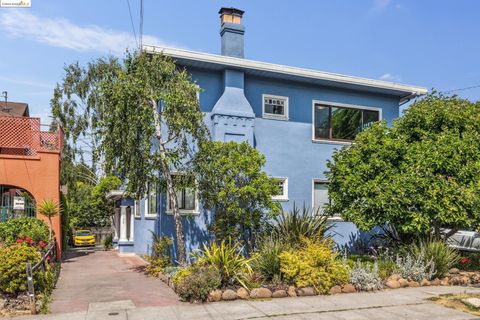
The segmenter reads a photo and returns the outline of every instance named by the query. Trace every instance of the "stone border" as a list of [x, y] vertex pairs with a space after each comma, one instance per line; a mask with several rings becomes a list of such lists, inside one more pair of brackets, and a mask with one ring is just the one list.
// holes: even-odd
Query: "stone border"
[[[294, 286], [285, 286], [284, 289], [279, 288], [275, 289], [270, 289], [266, 287], [255, 288], [249, 291], [243, 287], [237, 288], [215, 289], [209, 295], [207, 302], [230, 301], [239, 299], [243, 300], [252, 299], [264, 299], [320, 295], [313, 287], [298, 288]], [[453, 267], [445, 278], [431, 280], [423, 279], [420, 282], [403, 279], [400, 275], [396, 274], [391, 275], [383, 284], [384, 289], [394, 289], [412, 287], [437, 286], [453, 286], [458, 285], [463, 286], [480, 284], [480, 271], [472, 272], [461, 271]], [[329, 294], [354, 293], [358, 291], [352, 284], [347, 284], [343, 286], [335, 286], [330, 289]], [[159, 278], [176, 292], [175, 286], [168, 276], [160, 273]]]

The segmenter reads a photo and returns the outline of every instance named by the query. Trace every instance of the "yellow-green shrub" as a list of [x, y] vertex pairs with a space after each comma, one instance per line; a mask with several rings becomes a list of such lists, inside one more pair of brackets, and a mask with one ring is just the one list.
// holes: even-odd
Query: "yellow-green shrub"
[[[36, 248], [23, 244], [16, 244], [8, 247], [0, 248], [0, 292], [7, 293], [15, 293], [24, 292], [27, 290], [26, 267], [27, 262], [31, 262], [33, 267], [41, 258], [41, 254]], [[43, 289], [44, 282], [41, 276], [40, 272], [36, 271], [34, 275], [34, 282], [36, 286], [36, 289]]]
[[309, 239], [303, 238], [301, 247], [297, 249], [282, 252], [279, 256], [280, 260], [281, 270], [286, 280], [292, 282], [298, 287], [305, 287], [310, 286], [320, 293], [328, 293], [332, 286], [345, 284], [348, 280], [348, 270], [343, 266], [342, 262], [337, 259], [337, 254], [332, 251], [332, 244], [331, 240], [325, 240], [316, 242]]
[[172, 278], [172, 281], [174, 284], [176, 286], [187, 277], [192, 273], [192, 271], [191, 267], [185, 267], [187, 268], [182, 268], [177, 271]]

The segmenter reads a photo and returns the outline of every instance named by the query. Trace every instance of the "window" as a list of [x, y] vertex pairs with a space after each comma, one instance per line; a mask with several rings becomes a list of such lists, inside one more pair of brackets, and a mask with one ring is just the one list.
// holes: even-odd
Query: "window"
[[[176, 192], [176, 196], [180, 213], [198, 213], [198, 204], [197, 193], [195, 189], [195, 185], [194, 176], [176, 173], [173, 176], [174, 183]], [[172, 203], [167, 191], [167, 201], [168, 205], [167, 212], [170, 213], [172, 212]]]
[[288, 179], [286, 178], [273, 178], [276, 179], [278, 181], [279, 191], [279, 193], [278, 194], [273, 196], [272, 199], [282, 201], [288, 201]]
[[275, 119], [280, 120], [288, 120], [288, 97], [268, 95], [263, 95], [263, 118]]
[[335, 105], [323, 103], [318, 103], [314, 105], [314, 139], [324, 140], [353, 141], [355, 136], [369, 127], [375, 122], [380, 121], [380, 110], [376, 109], [365, 109], [342, 105]]
[[135, 218], [140, 218], [141, 216], [141, 215], [140, 208], [141, 210], [140, 204], [140, 200], [135, 200], [134, 203], [134, 214]]
[[147, 197], [145, 205], [145, 217], [156, 217], [156, 216], [158, 212], [158, 200], [157, 195], [158, 191], [158, 187], [155, 183], [149, 182], [147, 186]]
[[320, 214], [324, 214], [325, 208], [325, 207], [330, 205], [331, 204], [330, 199], [328, 195], [328, 182], [322, 181], [314, 181], [313, 190], [313, 207], [314, 213]]

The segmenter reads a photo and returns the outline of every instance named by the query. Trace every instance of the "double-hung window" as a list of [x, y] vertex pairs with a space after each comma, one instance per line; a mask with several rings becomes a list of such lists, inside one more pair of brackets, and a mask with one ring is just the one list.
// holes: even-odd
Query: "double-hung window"
[[[198, 198], [197, 193], [195, 187], [195, 180], [193, 176], [179, 173], [172, 174], [174, 183], [177, 201], [180, 213], [186, 213], [194, 214], [198, 213]], [[167, 212], [172, 214], [172, 209], [173, 205], [167, 191], [167, 201], [168, 205]]]
[[156, 217], [158, 212], [158, 187], [157, 183], [149, 182], [147, 186], [147, 197], [145, 205], [145, 217], [148, 218]]
[[328, 182], [324, 181], [315, 181], [314, 179], [313, 186], [313, 211], [315, 214], [319, 214], [323, 215], [325, 211], [325, 208], [331, 204], [330, 199], [328, 195]]
[[278, 194], [272, 196], [272, 199], [280, 201], [288, 201], [288, 179], [286, 178], [274, 178], [278, 183]]
[[141, 216], [140, 207], [141, 209], [141, 201], [139, 200], [135, 200], [134, 203], [134, 214], [135, 218], [140, 218]]
[[280, 120], [288, 120], [289, 116], [288, 97], [281, 96], [269, 95], [263, 94], [263, 101], [262, 114], [263, 118], [273, 119]]
[[380, 121], [380, 110], [375, 108], [369, 108], [327, 103], [316, 103], [314, 106], [314, 140], [321, 140], [350, 141], [354, 140], [356, 135], [368, 128], [375, 122]]

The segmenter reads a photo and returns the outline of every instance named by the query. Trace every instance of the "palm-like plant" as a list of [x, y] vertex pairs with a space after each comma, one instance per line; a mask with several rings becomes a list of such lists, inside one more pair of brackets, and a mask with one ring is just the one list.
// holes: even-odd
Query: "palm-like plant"
[[41, 215], [42, 215], [48, 218], [49, 222], [49, 240], [53, 239], [52, 238], [52, 218], [58, 214], [60, 210], [60, 206], [54, 201], [50, 199], [45, 199], [38, 205], [37, 210], [37, 212]]
[[228, 243], [225, 239], [218, 244], [215, 242], [211, 242], [209, 247], [204, 243], [203, 248], [199, 253], [193, 253], [192, 256], [196, 259], [198, 264], [210, 266], [215, 268], [220, 272], [222, 280], [222, 285], [228, 285], [239, 284], [247, 288], [247, 283], [253, 271], [252, 264], [255, 260], [257, 256], [247, 257], [242, 254], [243, 249], [238, 242], [233, 244], [229, 241]]
[[294, 247], [301, 243], [301, 239], [304, 238], [310, 239], [315, 241], [323, 239], [327, 237], [327, 231], [334, 225], [327, 220], [329, 216], [321, 214], [319, 210], [314, 211], [304, 206], [302, 210], [294, 205], [292, 210], [289, 212], [282, 211], [280, 215], [275, 218], [275, 222], [272, 228], [272, 236], [282, 243], [293, 246]]

